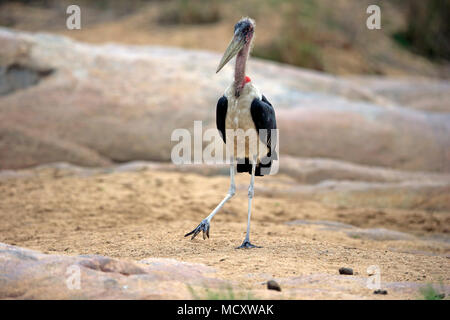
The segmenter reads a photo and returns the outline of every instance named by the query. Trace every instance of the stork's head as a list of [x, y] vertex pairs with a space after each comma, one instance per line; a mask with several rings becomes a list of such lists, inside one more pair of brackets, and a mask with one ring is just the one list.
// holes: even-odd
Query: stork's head
[[234, 28], [234, 35], [223, 56], [217, 69], [216, 74], [237, 54], [240, 50], [246, 46], [250, 46], [253, 37], [255, 26], [255, 22], [250, 18], [246, 17], [239, 20], [236, 24]]

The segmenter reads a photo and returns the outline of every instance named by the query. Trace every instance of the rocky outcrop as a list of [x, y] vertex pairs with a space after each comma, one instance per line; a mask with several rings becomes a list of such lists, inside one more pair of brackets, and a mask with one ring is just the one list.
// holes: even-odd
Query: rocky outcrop
[[[213, 74], [220, 55], [199, 51], [191, 51], [173, 48], [82, 44], [56, 35], [23, 33], [1, 28], [0, 33], [0, 67], [10, 72], [3, 72], [0, 87], [8, 87], [0, 98], [0, 168], [18, 168], [56, 161], [66, 161], [81, 165], [94, 166], [133, 160], [169, 161], [172, 144], [169, 137], [175, 128], [193, 129], [193, 120], [203, 120], [204, 127], [214, 127], [215, 107], [216, 102], [230, 82], [233, 69], [229, 66], [219, 75]], [[414, 100], [409, 92], [404, 100], [401, 89], [394, 94], [374, 85], [366, 85], [364, 79], [354, 81], [296, 68], [252, 59], [248, 68], [252, 79], [276, 107], [280, 137], [281, 153], [295, 156], [333, 158], [363, 164], [411, 170], [450, 172], [450, 119], [448, 103], [444, 101], [438, 108], [430, 107], [422, 100], [419, 107], [412, 108], [407, 105]]]
[[286, 223], [289, 225], [312, 225], [316, 226], [321, 230], [343, 232], [349, 236], [353, 238], [360, 238], [374, 240], [378, 241], [395, 240], [408, 240], [415, 239], [413, 235], [397, 231], [387, 229], [383, 228], [372, 228], [366, 229], [362, 228], [358, 228], [352, 225], [339, 222], [332, 221], [314, 220], [295, 220]]
[[354, 77], [347, 78], [356, 84], [363, 83], [366, 88], [375, 94], [381, 96], [402, 106], [414, 108], [420, 110], [442, 113], [450, 113], [450, 108], [450, 85], [450, 81], [442, 81], [424, 78], [413, 79], [405, 78], [394, 79], [375, 77]]
[[213, 268], [204, 265], [181, 262], [173, 259], [147, 259], [139, 262], [125, 261], [97, 255], [81, 256], [72, 256], [50, 255], [27, 249], [0, 243], [0, 299], [164, 299], [191, 298], [187, 285], [199, 285], [213, 288], [223, 286], [224, 281], [212, 277], [207, 275], [216, 272]]

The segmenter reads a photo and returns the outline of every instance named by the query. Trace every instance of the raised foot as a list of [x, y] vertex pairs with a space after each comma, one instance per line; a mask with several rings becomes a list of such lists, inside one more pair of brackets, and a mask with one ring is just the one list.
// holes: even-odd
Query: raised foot
[[204, 219], [194, 230], [186, 234], [185, 233], [185, 237], [192, 235], [191, 240], [195, 238], [202, 230], [203, 232], [203, 239], [206, 239], [206, 237], [210, 238], [209, 237], [210, 224], [208, 220]]
[[243, 249], [258, 248], [262, 248], [261, 246], [257, 246], [252, 244], [247, 240], [244, 240], [244, 241], [241, 246], [240, 246], [235, 249]]

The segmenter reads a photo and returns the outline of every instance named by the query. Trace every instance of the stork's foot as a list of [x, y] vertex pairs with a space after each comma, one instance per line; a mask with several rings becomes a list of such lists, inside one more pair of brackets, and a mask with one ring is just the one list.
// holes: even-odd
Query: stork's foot
[[244, 240], [244, 241], [241, 246], [240, 246], [235, 249], [242, 249], [259, 248], [263, 248], [260, 246], [258, 246], [251, 244], [249, 240]]
[[185, 237], [192, 235], [191, 240], [195, 238], [202, 230], [203, 232], [203, 239], [209, 238], [210, 223], [209, 222], [207, 219], [204, 219], [194, 230], [186, 234], [185, 233]]

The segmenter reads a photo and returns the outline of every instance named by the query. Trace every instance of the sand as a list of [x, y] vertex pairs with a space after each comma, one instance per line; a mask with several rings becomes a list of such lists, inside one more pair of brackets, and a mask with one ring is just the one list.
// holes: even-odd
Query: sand
[[[237, 178], [237, 194], [211, 221], [210, 239], [204, 240], [200, 235], [192, 241], [183, 235], [192, 230], [216, 205], [226, 193], [229, 182], [226, 176], [205, 176], [191, 173], [169, 172], [147, 169], [131, 172], [96, 173], [91, 175], [77, 174], [60, 169], [33, 169], [33, 175], [0, 180], [0, 241], [49, 253], [69, 255], [96, 254], [131, 260], [139, 260], [152, 257], [177, 259], [183, 261], [206, 264], [217, 269], [216, 276], [232, 282], [240, 289], [259, 293], [268, 279], [278, 279], [284, 287], [293, 289], [289, 294], [272, 292], [282, 298], [308, 298], [308, 293], [299, 289], [305, 287], [314, 287], [314, 277], [328, 277], [332, 283], [340, 267], [351, 267], [359, 277], [366, 277], [366, 269], [371, 265], [378, 265], [382, 273], [382, 281], [388, 283], [409, 283], [414, 285], [412, 291], [393, 291], [387, 296], [373, 295], [372, 290], [358, 286], [350, 287], [350, 294], [365, 298], [416, 298], [420, 296], [416, 287], [430, 283], [450, 284], [449, 242], [433, 240], [448, 226], [449, 213], [431, 214], [425, 211], [413, 210], [333, 207], [303, 195], [272, 196], [268, 189], [279, 189], [294, 182], [290, 177], [282, 175], [271, 177], [257, 177], [251, 228], [251, 242], [264, 248], [245, 250], [237, 250], [245, 235], [247, 215], [247, 184], [250, 176], [241, 174]], [[363, 236], [346, 234], [349, 228], [354, 231], [369, 227], [396, 230], [406, 237], [393, 240], [376, 241]], [[337, 288], [323, 288], [314, 298], [346, 298]], [[434, 223], [442, 229], [427, 228]], [[310, 279], [306, 285], [298, 279]], [[296, 220], [304, 221], [296, 224], [288, 223]], [[323, 224], [324, 220], [337, 222]]]

